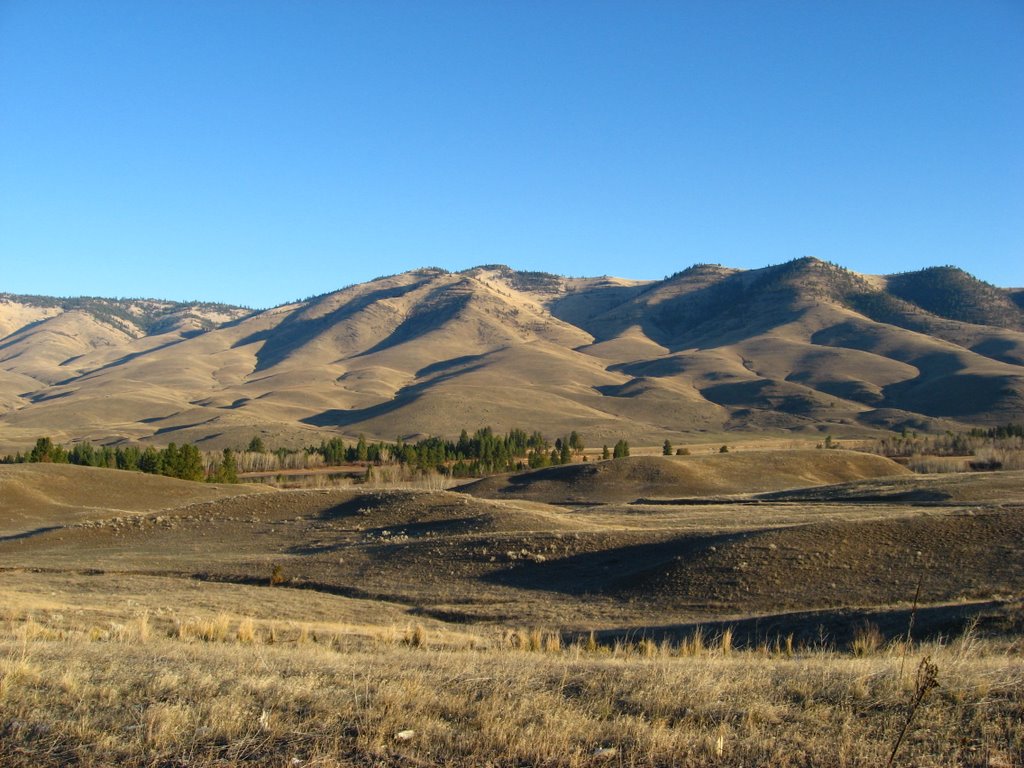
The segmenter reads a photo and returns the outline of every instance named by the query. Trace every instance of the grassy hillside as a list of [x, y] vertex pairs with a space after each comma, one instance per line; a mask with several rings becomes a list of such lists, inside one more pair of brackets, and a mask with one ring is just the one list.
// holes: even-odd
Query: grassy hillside
[[576, 429], [593, 445], [625, 438], [642, 445], [723, 439], [731, 433], [857, 438], [901, 428], [940, 432], [1015, 420], [1024, 404], [1024, 332], [1015, 292], [989, 286], [952, 267], [886, 277], [863, 275], [809, 257], [751, 271], [699, 264], [658, 281], [563, 277], [490, 265], [457, 273], [428, 268], [382, 278], [255, 314], [233, 307], [140, 300], [8, 298], [0, 299], [0, 417], [7, 450], [29, 445], [42, 433], [64, 440], [206, 442], [212, 448], [244, 445], [255, 431], [291, 447], [319, 441], [323, 432], [392, 440], [432, 435], [455, 437], [462, 428], [525, 426], [555, 437]]
[[517, 474], [488, 477], [461, 487], [460, 491], [482, 498], [513, 498], [549, 502], [567, 501], [585, 503], [629, 502], [644, 497], [668, 498], [714, 496], [829, 484], [851, 480], [909, 474], [908, 470], [889, 459], [862, 453], [832, 450], [755, 451], [707, 456], [659, 457], [629, 457], [608, 461], [567, 465]]

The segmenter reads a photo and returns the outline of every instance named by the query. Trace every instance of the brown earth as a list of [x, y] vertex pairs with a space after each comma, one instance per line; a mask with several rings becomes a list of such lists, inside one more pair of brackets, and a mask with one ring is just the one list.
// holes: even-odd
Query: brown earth
[[[804, 631], [852, 613], [906, 611], [920, 581], [922, 607], [1000, 605], [1024, 593], [1024, 507], [1019, 496], [1024, 473], [991, 473], [941, 478], [944, 498], [936, 500], [934, 478], [903, 475], [783, 494], [662, 500], [658, 503], [552, 504], [520, 499], [489, 499], [445, 491], [273, 491], [257, 493], [171, 481], [108, 470], [40, 466], [18, 475], [23, 499], [45, 496], [49, 478], [79, 478], [98, 495], [103, 481], [142, 488], [132, 507], [123, 497], [103, 510], [100, 496], [89, 496], [90, 507], [42, 505], [30, 522], [3, 506], [2, 527], [15, 532], [0, 539], [0, 561], [11, 584], [33, 569], [80, 580], [83, 574], [142, 576], [267, 587], [276, 565], [297, 602], [306, 591], [388, 603], [408, 613], [460, 623], [548, 626], [577, 631], [642, 632], [653, 627], [692, 627], [695, 623], [757, 621]], [[731, 492], [760, 490], [763, 478], [718, 469], [709, 476], [733, 476]], [[842, 461], [841, 453], [811, 451], [825, 462]], [[723, 454], [706, 460], [732, 467], [734, 457]]]

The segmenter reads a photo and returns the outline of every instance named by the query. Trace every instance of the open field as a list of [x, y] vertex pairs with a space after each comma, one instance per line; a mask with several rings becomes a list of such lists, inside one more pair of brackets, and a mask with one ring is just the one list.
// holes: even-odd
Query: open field
[[938, 689], [926, 690], [894, 765], [1020, 765], [1024, 745], [1024, 472], [918, 477], [882, 457], [813, 450], [780, 457], [773, 452], [614, 460], [581, 482], [579, 464], [450, 490], [275, 490], [206, 485], [79, 467], [0, 467], [0, 763], [14, 765], [434, 765], [884, 765], [911, 710], [918, 668], [925, 655], [937, 666]]

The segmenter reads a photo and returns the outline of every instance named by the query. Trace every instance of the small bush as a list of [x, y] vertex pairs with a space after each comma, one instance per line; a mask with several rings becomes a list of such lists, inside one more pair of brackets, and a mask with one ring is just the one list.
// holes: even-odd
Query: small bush
[[704, 632], [701, 627], [697, 627], [692, 635], [688, 638], [684, 638], [679, 645], [679, 656], [700, 656], [703, 652], [705, 648]]
[[851, 649], [855, 656], [861, 657], [875, 654], [884, 642], [884, 638], [878, 626], [871, 622], [866, 622], [856, 629], [851, 645]]
[[427, 630], [422, 624], [418, 624], [406, 633], [405, 643], [412, 647], [421, 648], [426, 647], [427, 643]]
[[253, 644], [256, 640], [255, 626], [252, 617], [246, 617], [240, 621], [236, 633], [236, 639], [239, 643], [246, 644]]

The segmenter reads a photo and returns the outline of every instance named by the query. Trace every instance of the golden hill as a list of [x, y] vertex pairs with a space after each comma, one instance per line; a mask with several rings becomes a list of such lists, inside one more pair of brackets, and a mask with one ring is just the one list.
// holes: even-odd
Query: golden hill
[[864, 276], [810, 258], [747, 272], [703, 264], [656, 282], [603, 278], [567, 278], [488, 265], [456, 273], [430, 268], [391, 276], [258, 313], [232, 307], [92, 299], [61, 300], [0, 294], [0, 448], [24, 447], [45, 433], [59, 440], [201, 442], [212, 448], [244, 444], [256, 432], [273, 446], [318, 442], [324, 432], [388, 439], [457, 434], [461, 428], [539, 429], [551, 438], [577, 429], [592, 447], [624, 437], [638, 444], [718, 438], [732, 432], [862, 437], [889, 428], [939, 430], [1012, 421], [1024, 410], [1024, 318], [1017, 296], [949, 268], [888, 277]]

